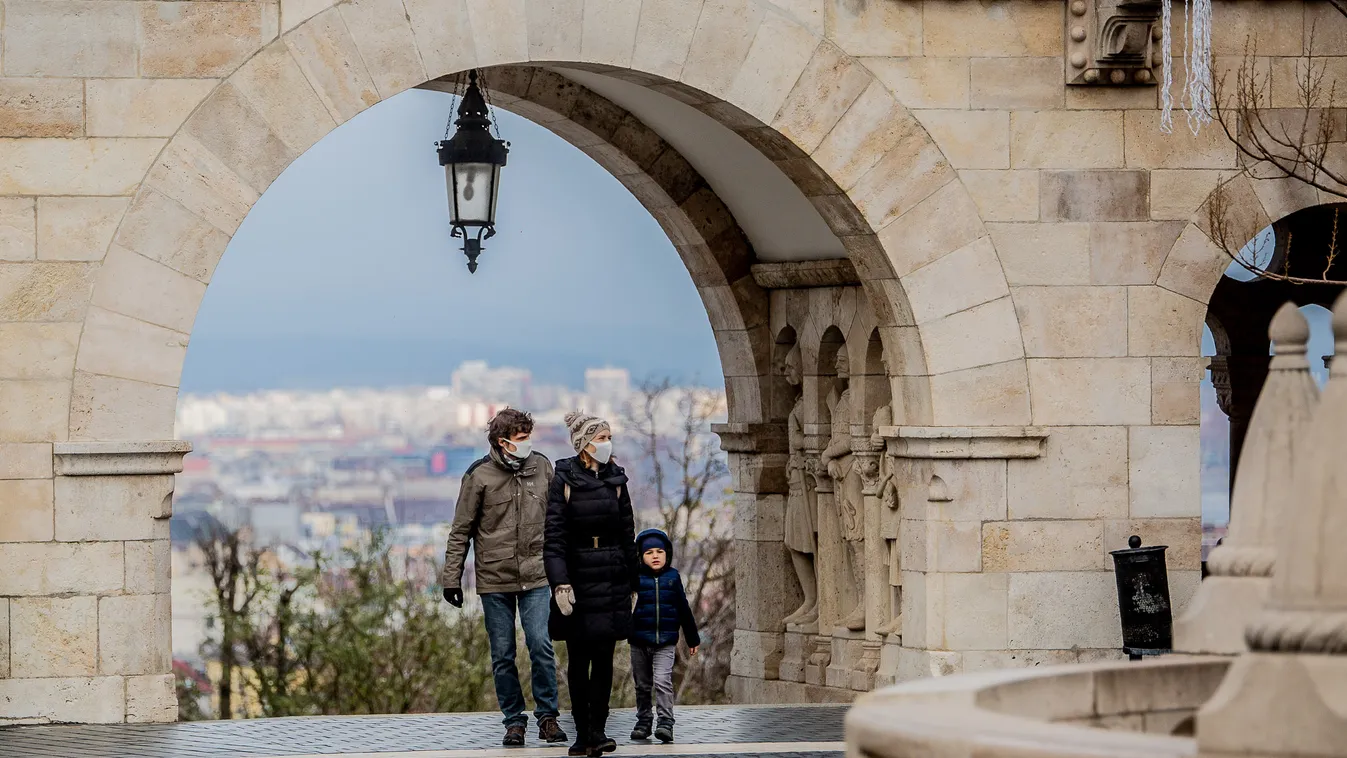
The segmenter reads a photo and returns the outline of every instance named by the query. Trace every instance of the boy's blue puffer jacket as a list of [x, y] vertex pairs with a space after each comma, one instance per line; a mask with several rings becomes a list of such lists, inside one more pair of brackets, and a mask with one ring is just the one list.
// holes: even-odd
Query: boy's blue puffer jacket
[[680, 628], [689, 647], [699, 647], [700, 641], [696, 623], [688, 603], [679, 573], [672, 566], [672, 544], [666, 534], [656, 528], [641, 532], [636, 539], [637, 546], [648, 536], [655, 536], [663, 541], [666, 553], [666, 564], [657, 574], [641, 561], [640, 566], [638, 597], [632, 618], [631, 643], [649, 646], [660, 646], [674, 644], [678, 641]]

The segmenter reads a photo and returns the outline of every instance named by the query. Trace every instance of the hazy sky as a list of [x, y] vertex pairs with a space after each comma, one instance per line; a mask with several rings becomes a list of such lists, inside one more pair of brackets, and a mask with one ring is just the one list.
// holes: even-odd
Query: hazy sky
[[609, 364], [630, 367], [636, 376], [663, 375], [710, 384], [723, 381], [708, 318], [687, 272], [661, 228], [626, 190], [589, 157], [530, 121], [499, 111], [500, 130], [512, 147], [502, 178], [496, 237], [486, 243], [476, 274], [468, 274], [460, 242], [449, 237], [445, 181], [434, 151], [453, 102], [449, 95], [413, 89], [374, 107], [339, 128], [295, 161], [261, 198], [234, 237], [215, 274], [198, 315], [183, 374], [184, 391], [446, 383], [453, 366], [470, 357], [528, 367], [541, 379], [578, 385], [585, 366]]

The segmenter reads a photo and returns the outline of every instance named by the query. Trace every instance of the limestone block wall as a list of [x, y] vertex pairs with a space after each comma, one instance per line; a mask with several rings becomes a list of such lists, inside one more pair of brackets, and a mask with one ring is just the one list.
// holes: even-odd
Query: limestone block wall
[[[584, 65], [692, 104], [738, 134], [791, 178], [842, 241], [880, 342], [894, 413], [883, 465], [902, 474], [904, 623], [901, 639], [857, 639], [840, 649], [863, 675], [907, 676], [1103, 655], [1119, 643], [1107, 554], [1132, 534], [1170, 545], [1174, 596], [1186, 598], [1198, 580], [1198, 344], [1207, 301], [1228, 261], [1206, 236], [1204, 202], [1223, 181], [1234, 212], [1253, 228], [1327, 199], [1294, 184], [1251, 178], [1218, 128], [1159, 134], [1156, 88], [1066, 87], [1064, 0], [447, 0], [248, 0], [232, 3], [137, 0], [0, 0], [0, 633], [0, 719], [138, 720], [167, 718], [166, 566], [161, 522], [172, 464], [111, 465], [95, 474], [64, 474], [62, 456], [155, 454], [135, 445], [94, 454], [61, 444], [171, 439], [178, 378], [197, 307], [231, 235], [272, 180], [320, 137], [388, 96], [473, 66]], [[693, 190], [645, 147], [660, 142], [622, 128], [621, 113], [582, 108], [574, 95], [530, 88], [513, 96], [621, 176], [673, 236], [714, 320], [730, 393], [744, 556], [735, 676], [767, 685], [787, 639], [779, 618], [794, 603], [785, 551], [771, 536], [784, 485], [782, 441], [772, 416], [767, 297], [746, 270], [754, 258], [712, 190]], [[1217, 1], [1214, 43], [1218, 75], [1237, 65], [1253, 32], [1273, 105], [1291, 106], [1312, 28], [1325, 66], [1347, 93], [1347, 23], [1323, 0]], [[1007, 452], [1021, 449], [1020, 439], [1035, 439], [1036, 458]]]

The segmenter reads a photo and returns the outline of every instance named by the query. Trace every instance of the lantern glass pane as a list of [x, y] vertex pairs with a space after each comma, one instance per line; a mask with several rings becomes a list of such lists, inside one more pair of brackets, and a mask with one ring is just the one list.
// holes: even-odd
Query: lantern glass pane
[[447, 178], [451, 195], [451, 208], [452, 220], [457, 223], [469, 225], [482, 225], [492, 223], [492, 212], [494, 203], [496, 167], [488, 163], [462, 163], [446, 166]]

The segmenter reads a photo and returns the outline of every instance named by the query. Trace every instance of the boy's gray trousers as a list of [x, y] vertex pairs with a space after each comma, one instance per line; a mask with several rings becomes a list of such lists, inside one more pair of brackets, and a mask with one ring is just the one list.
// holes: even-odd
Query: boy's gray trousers
[[675, 661], [675, 644], [653, 647], [631, 644], [631, 664], [636, 692], [638, 722], [648, 724], [652, 722], [651, 696], [653, 691], [659, 725], [673, 725], [675, 721], [673, 714], [674, 695], [673, 682], [673, 669]]

